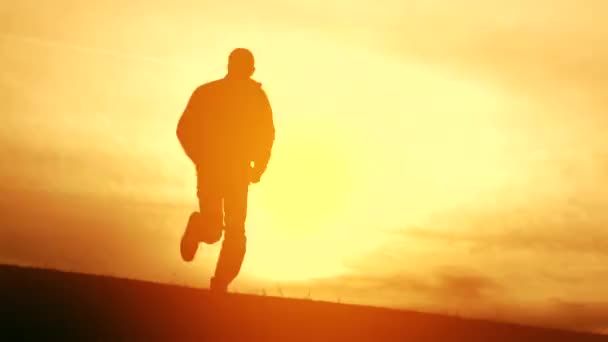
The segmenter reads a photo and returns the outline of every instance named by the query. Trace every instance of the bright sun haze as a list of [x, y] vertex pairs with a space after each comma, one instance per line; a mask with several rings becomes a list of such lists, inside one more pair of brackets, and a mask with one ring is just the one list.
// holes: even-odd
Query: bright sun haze
[[[229, 51], [244, 46], [256, 55], [256, 74], [273, 106], [276, 137], [272, 157], [261, 183], [251, 186], [247, 223], [248, 251], [237, 286], [247, 293], [276, 287], [300, 297], [310, 290], [315, 298], [442, 311], [463, 307], [461, 300], [475, 298], [463, 314], [488, 316], [500, 309], [508, 319], [528, 321], [544, 317], [563, 325], [569, 322], [570, 307], [589, 307], [608, 318], [606, 234], [608, 194], [599, 184], [605, 184], [608, 161], [607, 119], [608, 63], [608, 5], [600, 1], [557, 1], [513, 2], [464, 0], [460, 2], [396, 1], [263, 1], [259, 2], [159, 1], [142, 2], [106, 1], [97, 4], [64, 0], [26, 0], [0, 4], [0, 99], [3, 123], [0, 127], [0, 151], [7, 161], [0, 171], [3, 206], [4, 223], [0, 229], [0, 261], [34, 264], [200, 286], [211, 273], [219, 246], [204, 246], [193, 265], [184, 265], [179, 258], [178, 243], [189, 213], [197, 207], [195, 171], [175, 137], [176, 124], [193, 90], [201, 84], [224, 76]], [[605, 319], [585, 330], [608, 329]], [[32, 241], [21, 247], [8, 241]]]

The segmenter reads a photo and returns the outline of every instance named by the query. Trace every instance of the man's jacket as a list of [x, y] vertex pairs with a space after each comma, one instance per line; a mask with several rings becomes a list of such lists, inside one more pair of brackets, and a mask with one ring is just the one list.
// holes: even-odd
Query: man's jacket
[[185, 152], [198, 168], [220, 171], [225, 168], [241, 164], [244, 168], [254, 161], [255, 168], [263, 172], [269, 160], [275, 135], [271, 106], [261, 84], [249, 78], [245, 79], [238, 79], [227, 77], [207, 83], [197, 88], [193, 93], [179, 121], [177, 128], [177, 136]]

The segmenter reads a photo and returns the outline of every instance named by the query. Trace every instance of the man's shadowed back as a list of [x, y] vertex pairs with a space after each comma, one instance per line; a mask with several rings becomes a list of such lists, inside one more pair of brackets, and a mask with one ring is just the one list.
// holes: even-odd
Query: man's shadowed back
[[212, 244], [220, 240], [223, 232], [224, 237], [214, 276], [211, 280], [211, 290], [225, 292], [229, 284], [238, 274], [245, 254], [246, 246], [245, 223], [247, 211], [248, 187], [250, 183], [257, 183], [266, 169], [270, 156], [275, 134], [271, 106], [261, 84], [251, 79], [254, 71], [254, 57], [249, 50], [238, 48], [229, 55], [228, 72], [224, 78], [204, 84], [194, 91], [178, 123], [177, 136], [185, 152], [195, 165], [197, 173], [197, 193], [200, 211], [192, 213], [182, 238], [180, 249], [184, 261], [192, 261], [201, 242]]

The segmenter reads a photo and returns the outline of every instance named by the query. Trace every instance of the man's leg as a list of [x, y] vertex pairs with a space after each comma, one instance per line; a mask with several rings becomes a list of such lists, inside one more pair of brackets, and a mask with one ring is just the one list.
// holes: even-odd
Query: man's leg
[[199, 241], [209, 244], [213, 244], [221, 239], [224, 224], [223, 219], [222, 197], [222, 193], [219, 188], [218, 183], [214, 178], [199, 172], [197, 179], [197, 196], [199, 200]]
[[204, 242], [210, 244], [217, 242], [221, 237], [223, 225], [222, 193], [218, 189], [217, 183], [210, 177], [199, 172], [197, 176], [197, 195], [199, 199], [199, 212], [193, 212], [190, 217], [180, 243], [180, 251], [183, 260], [189, 262], [193, 260], [195, 256], [200, 242]]
[[224, 220], [225, 218], [224, 238], [215, 271], [215, 275], [211, 280], [211, 289], [220, 292], [225, 292], [228, 286], [236, 277], [240, 271], [246, 250], [246, 246], [245, 223], [247, 212], [248, 182], [236, 182], [229, 185], [224, 195]]

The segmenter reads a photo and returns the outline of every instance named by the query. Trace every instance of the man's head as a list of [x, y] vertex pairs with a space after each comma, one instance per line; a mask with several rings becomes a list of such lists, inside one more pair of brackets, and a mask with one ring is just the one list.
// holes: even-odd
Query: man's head
[[237, 48], [231, 52], [229, 56], [228, 67], [228, 74], [235, 77], [243, 78], [247, 78], [252, 76], [255, 70], [254, 63], [254, 58], [253, 54], [249, 50], [242, 48]]

